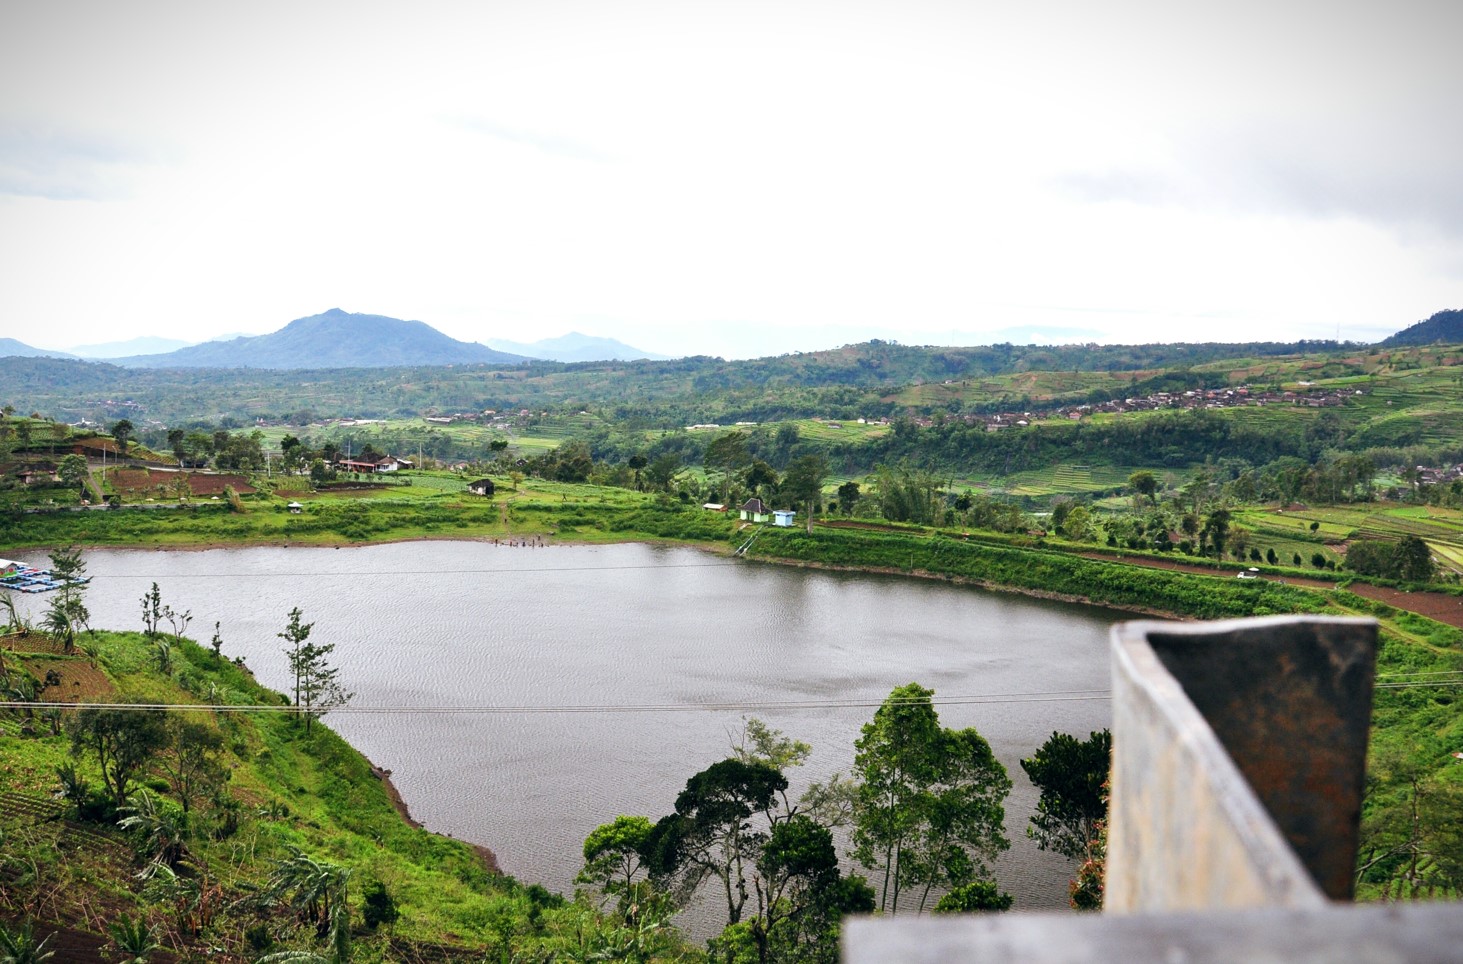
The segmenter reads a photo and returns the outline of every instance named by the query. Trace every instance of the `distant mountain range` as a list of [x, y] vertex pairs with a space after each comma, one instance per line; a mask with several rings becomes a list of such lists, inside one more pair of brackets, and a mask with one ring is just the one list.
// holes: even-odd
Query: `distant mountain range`
[[499, 339], [489, 339], [488, 344], [493, 348], [534, 358], [564, 362], [623, 361], [643, 359], [666, 360], [669, 356], [657, 355], [635, 348], [615, 339], [585, 335], [577, 332], [571, 332], [560, 337], [541, 340], [533, 343], [520, 343]]
[[[478, 363], [511, 365], [537, 360], [571, 363], [665, 358], [611, 339], [576, 333], [526, 344], [493, 338], [490, 345], [456, 340], [419, 321], [408, 321], [377, 315], [346, 312], [338, 308], [293, 321], [272, 334], [216, 340], [159, 353], [120, 354], [129, 348], [184, 343], [147, 337], [121, 342], [78, 347], [75, 354], [37, 349], [11, 338], [0, 337], [0, 356], [101, 359], [128, 368], [248, 368], [285, 370], [348, 368], [380, 368]], [[1444, 310], [1378, 343], [1381, 347], [1463, 342], [1463, 310]]]
[[1379, 343], [1379, 347], [1394, 347], [1436, 344], [1456, 344], [1463, 343], [1463, 310], [1452, 309], [1438, 312], [1426, 320], [1417, 323], [1393, 335]]

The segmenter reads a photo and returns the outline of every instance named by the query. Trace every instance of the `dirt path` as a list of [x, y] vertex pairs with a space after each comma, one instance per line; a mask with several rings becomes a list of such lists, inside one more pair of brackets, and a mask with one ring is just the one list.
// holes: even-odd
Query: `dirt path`
[[[1463, 628], [1463, 598], [1445, 593], [1422, 591], [1411, 592], [1359, 582], [1349, 585], [1347, 592], [1386, 604], [1398, 609], [1415, 613], [1458, 628]], [[1144, 558], [1128, 558], [1092, 553], [1080, 553], [1083, 557], [1110, 562], [1115, 561], [1130, 565], [1179, 571], [1221, 577], [1225, 576], [1225, 570], [1173, 561]], [[1312, 589], [1329, 590], [1337, 588], [1335, 582], [1292, 576], [1264, 576], [1270, 580]], [[1242, 567], [1236, 562], [1236, 570]]]

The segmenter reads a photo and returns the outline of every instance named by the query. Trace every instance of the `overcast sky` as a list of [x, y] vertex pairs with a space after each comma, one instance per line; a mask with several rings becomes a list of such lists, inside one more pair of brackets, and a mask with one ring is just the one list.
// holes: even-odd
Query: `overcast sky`
[[1445, 308], [1463, 307], [1463, 4], [1457, 0], [1144, 2], [1138, 0], [594, 2], [127, 3], [8, 0], [0, 8], [0, 334], [49, 349], [150, 335], [200, 340], [228, 332], [264, 333], [332, 307], [424, 321], [459, 339], [532, 341], [573, 331], [618, 338], [650, 352], [751, 357], [884, 338], [911, 344], [1378, 338]]

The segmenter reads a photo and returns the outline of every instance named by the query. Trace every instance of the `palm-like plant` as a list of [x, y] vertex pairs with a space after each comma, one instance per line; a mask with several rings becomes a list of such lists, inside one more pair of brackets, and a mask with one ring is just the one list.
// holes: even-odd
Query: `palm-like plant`
[[115, 949], [128, 959], [123, 964], [145, 964], [152, 953], [161, 948], [156, 929], [148, 925], [143, 917], [139, 916], [135, 921], [128, 914], [122, 914], [118, 919], [107, 925]]
[[120, 810], [127, 815], [118, 821], [118, 826], [125, 830], [136, 830], [141, 834], [151, 861], [176, 869], [188, 854], [186, 843], [187, 830], [185, 822], [176, 812], [162, 806], [156, 795], [144, 789], [132, 795], [127, 806]]
[[0, 964], [40, 964], [53, 956], [55, 952], [44, 948], [51, 936], [36, 941], [33, 922], [29, 921], [15, 931], [0, 922]]
[[315, 926], [317, 937], [328, 939], [336, 964], [343, 964], [351, 957], [348, 895], [349, 869], [327, 861], [317, 860], [296, 849], [290, 858], [278, 861], [261, 896], [267, 903], [287, 905], [301, 921]]

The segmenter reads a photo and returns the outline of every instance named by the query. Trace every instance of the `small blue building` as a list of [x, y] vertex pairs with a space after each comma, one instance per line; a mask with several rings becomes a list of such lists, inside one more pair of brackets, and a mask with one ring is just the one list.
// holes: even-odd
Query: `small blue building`
[[780, 527], [792, 527], [794, 524], [794, 518], [796, 514], [794, 510], [773, 510], [773, 525]]

